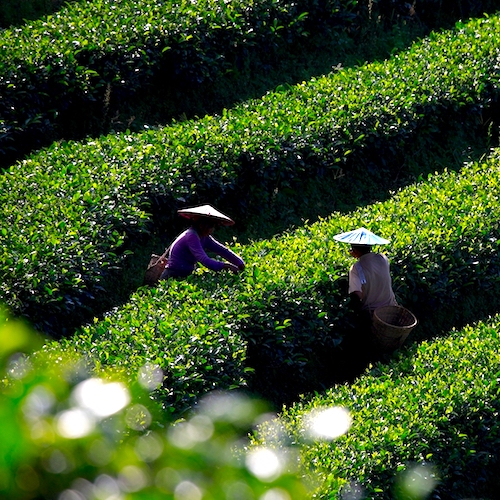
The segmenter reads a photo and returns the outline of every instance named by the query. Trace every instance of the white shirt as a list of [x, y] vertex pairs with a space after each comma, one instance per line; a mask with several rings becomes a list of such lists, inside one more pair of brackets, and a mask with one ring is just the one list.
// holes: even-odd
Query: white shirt
[[[361, 256], [356, 264], [352, 266], [349, 272], [349, 293], [358, 292], [362, 292], [362, 308], [372, 311], [379, 307], [397, 304], [392, 287], [392, 281], [390, 273], [390, 266], [387, 258], [384, 254], [370, 253]], [[361, 267], [366, 281], [363, 285], [358, 269], [359, 264]]]

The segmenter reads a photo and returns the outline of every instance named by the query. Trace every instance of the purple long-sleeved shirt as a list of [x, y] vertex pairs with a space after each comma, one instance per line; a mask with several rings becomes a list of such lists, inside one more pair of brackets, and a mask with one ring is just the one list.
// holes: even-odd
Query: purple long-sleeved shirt
[[243, 265], [244, 261], [236, 254], [213, 238], [212, 236], [200, 237], [194, 228], [189, 228], [178, 236], [172, 244], [167, 264], [167, 268], [182, 276], [186, 276], [192, 273], [197, 262], [211, 270], [216, 271], [223, 270], [224, 262], [210, 258], [206, 252], [212, 252], [220, 256], [224, 259], [237, 266]]

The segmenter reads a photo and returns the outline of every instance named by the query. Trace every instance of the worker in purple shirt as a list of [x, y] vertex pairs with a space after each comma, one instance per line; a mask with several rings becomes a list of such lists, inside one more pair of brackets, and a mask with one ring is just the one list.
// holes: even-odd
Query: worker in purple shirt
[[[191, 226], [177, 237], [170, 247], [166, 267], [160, 279], [188, 277], [193, 271], [198, 263], [211, 270], [218, 272], [228, 269], [236, 274], [245, 268], [245, 263], [239, 256], [219, 242], [212, 235], [214, 229], [219, 225], [229, 226], [234, 224], [233, 220], [210, 205], [204, 205], [180, 210], [177, 212], [192, 221]], [[225, 260], [218, 260], [210, 257], [207, 252], [215, 254]]]

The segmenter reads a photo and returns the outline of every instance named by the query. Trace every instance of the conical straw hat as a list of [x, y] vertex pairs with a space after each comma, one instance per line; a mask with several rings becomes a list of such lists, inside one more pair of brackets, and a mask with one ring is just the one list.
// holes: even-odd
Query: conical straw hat
[[388, 240], [376, 235], [370, 231], [365, 228], [360, 228], [358, 229], [338, 234], [334, 236], [334, 240], [341, 242], [356, 245], [381, 245], [389, 243], [389, 240]]
[[215, 219], [223, 225], [228, 226], [233, 225], [235, 222], [230, 218], [210, 205], [201, 205], [194, 207], [190, 208], [186, 208], [178, 210], [178, 213], [182, 216], [192, 220], [196, 220], [202, 217], [206, 217]]

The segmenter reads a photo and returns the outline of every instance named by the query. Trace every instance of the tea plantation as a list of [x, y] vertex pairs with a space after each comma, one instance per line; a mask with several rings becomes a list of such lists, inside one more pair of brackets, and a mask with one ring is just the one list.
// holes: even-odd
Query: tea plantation
[[[253, 46], [253, 64], [273, 47], [274, 55], [294, 51], [315, 28], [342, 43], [370, 34], [422, 28], [424, 20], [376, 1], [368, 11], [357, 2], [231, 2], [111, 2], [70, 3], [54, 14], [0, 32], [1, 149], [10, 159], [39, 146], [4, 170], [0, 178], [0, 299], [5, 306], [0, 318], [0, 362], [3, 383], [0, 398], [0, 490], [8, 499], [203, 498], [494, 499], [498, 488], [498, 399], [500, 300], [500, 151], [499, 142], [500, 19], [494, 2], [484, 4], [491, 13], [464, 18], [448, 29], [434, 29], [391, 57], [330, 70], [201, 117], [158, 126], [89, 136], [88, 116], [112, 95], [122, 105], [147, 88], [157, 97], [159, 78], [171, 73], [178, 92], [189, 79], [201, 88], [237, 67]], [[362, 225], [391, 240], [387, 248], [398, 302], [417, 314], [419, 324], [401, 350], [393, 353], [369, 352], [356, 338], [347, 297], [347, 271], [353, 260], [333, 235]], [[142, 277], [150, 252], [161, 252], [183, 226], [175, 210], [198, 203], [212, 203], [236, 219], [236, 226], [217, 233], [247, 261], [241, 275], [215, 274], [200, 268], [188, 279], [142, 287]], [[77, 108], [82, 112], [81, 140], [63, 128]], [[436, 2], [422, 2], [422, 17]]]

